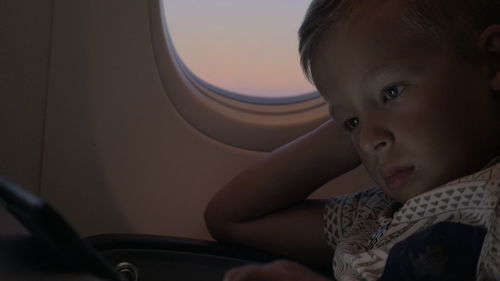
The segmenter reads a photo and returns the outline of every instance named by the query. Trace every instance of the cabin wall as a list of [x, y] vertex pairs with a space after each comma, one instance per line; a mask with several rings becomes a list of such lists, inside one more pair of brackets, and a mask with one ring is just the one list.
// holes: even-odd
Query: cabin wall
[[44, 121], [47, 93], [47, 86], [50, 56], [52, 9], [53, 1], [49, 0], [41, 1], [15, 0], [17, 1], [0, 0], [0, 102], [1, 106], [0, 115], [0, 174], [20, 184], [34, 192], [39, 193], [44, 127]]
[[[10, 113], [0, 112], [0, 122], [15, 133], [9, 141], [3, 140], [0, 148], [14, 164], [2, 161], [2, 169], [49, 201], [84, 235], [119, 232], [167, 235], [204, 239], [210, 239], [203, 222], [203, 210], [208, 201], [218, 188], [264, 153], [230, 147], [207, 137], [188, 124], [176, 111], [168, 98], [169, 88], [162, 85], [153, 52], [150, 28], [148, 1], [126, 0], [54, 0], [53, 11], [49, 1], [33, 1], [44, 8], [30, 6], [27, 13], [35, 14], [43, 24], [34, 24], [15, 28], [28, 30], [31, 39], [14, 38], [12, 49], [21, 44], [40, 47], [17, 53], [23, 60], [19, 66], [14, 58], [10, 61], [12, 69], [21, 68], [12, 73], [11, 91], [16, 92], [16, 97], [8, 96]], [[330, 183], [314, 196], [322, 197], [366, 187], [372, 182], [361, 168]], [[12, 116], [22, 115], [20, 124]], [[53, 24], [50, 30], [50, 19], [53, 14]], [[2, 88], [2, 97], [7, 96]], [[28, 85], [21, 87], [17, 83]]]

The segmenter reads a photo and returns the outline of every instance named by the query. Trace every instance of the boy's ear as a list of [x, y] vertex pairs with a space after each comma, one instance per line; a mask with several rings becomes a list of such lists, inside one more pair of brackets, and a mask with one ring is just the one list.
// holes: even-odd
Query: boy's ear
[[500, 91], [500, 25], [496, 24], [487, 27], [482, 33], [479, 40], [479, 47], [481, 51], [485, 54], [488, 62], [488, 71], [490, 78], [490, 86], [492, 90], [496, 92]]

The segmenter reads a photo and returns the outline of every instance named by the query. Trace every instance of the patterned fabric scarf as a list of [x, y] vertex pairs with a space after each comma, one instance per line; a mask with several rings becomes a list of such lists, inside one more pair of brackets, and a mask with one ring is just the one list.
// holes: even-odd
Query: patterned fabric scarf
[[[411, 241], [418, 242], [433, 236], [422, 234], [413, 240], [405, 240], [417, 233], [443, 222], [455, 223], [475, 227], [473, 230], [463, 229], [466, 239], [475, 238], [470, 250], [474, 252], [478, 245], [482, 245], [478, 259], [471, 261], [478, 266], [469, 271], [476, 274], [475, 281], [500, 280], [500, 164], [497, 157], [494, 164], [472, 175], [455, 180], [435, 189], [408, 200], [402, 207], [386, 196], [379, 188], [373, 188], [360, 193], [333, 198], [325, 208], [325, 229], [330, 245], [336, 249], [333, 263], [336, 280], [377, 280], [382, 277], [391, 250], [397, 243], [405, 241], [405, 247], [399, 249], [411, 249]], [[450, 233], [450, 225], [442, 224], [433, 233]], [[393, 273], [389, 270], [384, 278]], [[444, 232], [442, 226], [446, 226]]]

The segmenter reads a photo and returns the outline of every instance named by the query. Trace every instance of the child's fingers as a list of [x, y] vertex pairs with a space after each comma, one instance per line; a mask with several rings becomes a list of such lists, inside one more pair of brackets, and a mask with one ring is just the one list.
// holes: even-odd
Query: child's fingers
[[286, 281], [327, 281], [329, 280], [304, 266], [287, 260], [279, 260], [271, 263], [260, 265], [249, 265], [232, 269], [226, 272], [224, 279], [224, 281]]
[[246, 265], [248, 266], [244, 266], [231, 269], [226, 272], [223, 281], [249, 281], [253, 279], [252, 275], [255, 275], [255, 272], [259, 270], [259, 266], [255, 265]]

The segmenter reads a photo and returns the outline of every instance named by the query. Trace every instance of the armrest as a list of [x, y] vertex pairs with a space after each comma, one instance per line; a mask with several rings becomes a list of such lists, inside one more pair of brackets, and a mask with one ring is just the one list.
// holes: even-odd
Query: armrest
[[102, 234], [85, 238], [100, 252], [115, 250], [151, 250], [180, 252], [206, 255], [243, 260], [260, 263], [270, 262], [281, 257], [251, 248], [220, 243], [218, 242], [185, 238], [166, 236], [147, 235], [125, 234]]
[[147, 235], [115, 234], [106, 234], [86, 238], [92, 246], [102, 255], [123, 275], [133, 276], [129, 280], [137, 280], [160, 281], [168, 280], [173, 281], [221, 281], [226, 271], [231, 268], [247, 264], [269, 262], [278, 258], [272, 255], [252, 249], [230, 245], [225, 245], [215, 242], [183, 238]]
[[[226, 271], [231, 268], [253, 263], [265, 263], [284, 258], [251, 248], [209, 241], [175, 237], [148, 235], [120, 234], [104, 234], [85, 238], [114, 266], [125, 263], [130, 264], [138, 270], [139, 280], [160, 281], [168, 280], [173, 281], [213, 281], [221, 281]], [[326, 276], [331, 276], [330, 269], [323, 270], [319, 269], [313, 269]]]

